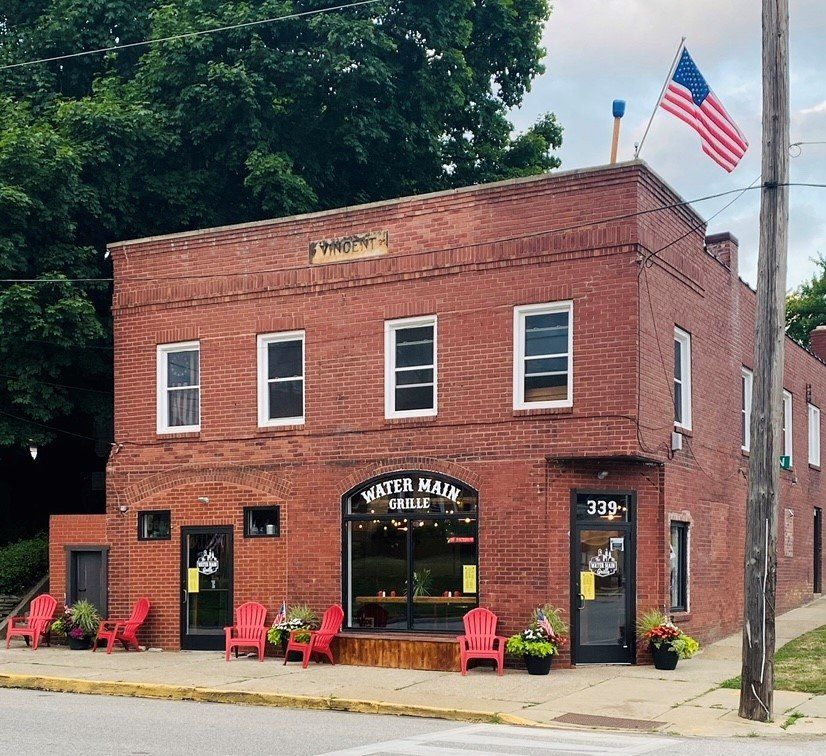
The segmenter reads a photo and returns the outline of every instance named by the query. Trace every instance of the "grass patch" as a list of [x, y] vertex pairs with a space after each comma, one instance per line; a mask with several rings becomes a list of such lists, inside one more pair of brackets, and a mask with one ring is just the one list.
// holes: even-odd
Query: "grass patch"
[[802, 713], [798, 711], [793, 711], [788, 717], [784, 723], [780, 725], [782, 730], [787, 730], [791, 726], [799, 719], [805, 717]]
[[[826, 655], [826, 624], [799, 637], [780, 648], [775, 655], [775, 689], [808, 693], [816, 695], [826, 694], [826, 666], [822, 663]], [[738, 676], [723, 682], [720, 687], [731, 689], [740, 689], [740, 677]]]

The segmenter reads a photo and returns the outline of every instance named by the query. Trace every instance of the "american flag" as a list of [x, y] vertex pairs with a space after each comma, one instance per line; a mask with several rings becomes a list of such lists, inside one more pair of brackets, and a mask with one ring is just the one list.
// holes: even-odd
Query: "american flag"
[[537, 609], [536, 617], [537, 625], [543, 630], [544, 630], [549, 639], [554, 639], [556, 635], [552, 627], [550, 622], [542, 609]]
[[283, 600], [282, 603], [277, 614], [276, 615], [273, 622], [273, 627], [278, 625], [285, 621], [286, 617], [286, 604]]
[[704, 152], [728, 172], [734, 169], [748, 148], [748, 141], [710, 88], [691, 57], [687, 49], [683, 48], [681, 56], [660, 102], [661, 107], [684, 121], [700, 135]]

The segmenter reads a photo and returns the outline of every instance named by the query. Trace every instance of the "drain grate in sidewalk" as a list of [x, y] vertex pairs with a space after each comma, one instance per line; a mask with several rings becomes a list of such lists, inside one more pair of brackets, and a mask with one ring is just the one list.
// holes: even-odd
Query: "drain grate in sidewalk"
[[645, 731], [649, 731], [661, 727], [665, 723], [661, 721], [593, 715], [571, 713], [568, 713], [555, 717], [553, 721], [568, 724], [601, 728], [610, 728]]

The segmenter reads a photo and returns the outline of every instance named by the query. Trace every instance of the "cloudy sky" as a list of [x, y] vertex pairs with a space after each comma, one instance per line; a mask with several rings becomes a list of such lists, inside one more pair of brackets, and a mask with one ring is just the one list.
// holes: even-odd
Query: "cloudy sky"
[[[614, 98], [628, 101], [620, 142], [620, 160], [633, 158], [634, 143], [640, 140], [681, 37], [687, 37], [686, 45], [705, 78], [749, 139], [750, 148], [734, 172], [729, 175], [701, 151], [697, 134], [666, 111], [659, 109], [640, 155], [687, 200], [748, 185], [760, 174], [761, 25], [759, 0], [557, 0], [545, 31], [546, 73], [536, 80], [521, 109], [511, 115], [516, 126], [523, 130], [543, 111], [554, 111], [565, 129], [561, 158], [565, 170], [608, 162], [612, 124], [611, 105]], [[826, 0], [791, 0], [791, 141], [826, 141]], [[826, 251], [826, 189], [790, 188], [789, 287], [794, 287], [814, 273], [813, 257]], [[759, 191], [750, 191], [710, 223], [710, 233], [729, 230], [740, 239], [740, 275], [752, 285], [756, 283]], [[803, 146], [801, 154], [790, 161], [790, 181], [826, 183], [826, 146]], [[696, 209], [707, 219], [731, 198], [726, 197], [696, 204]]]

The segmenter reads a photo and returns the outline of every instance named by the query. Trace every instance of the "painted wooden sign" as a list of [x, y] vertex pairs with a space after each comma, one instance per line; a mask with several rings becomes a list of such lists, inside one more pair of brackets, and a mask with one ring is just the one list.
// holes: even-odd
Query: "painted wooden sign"
[[317, 265], [344, 262], [360, 259], [385, 255], [389, 253], [388, 236], [388, 231], [370, 232], [320, 240], [310, 242], [309, 248], [310, 264]]

